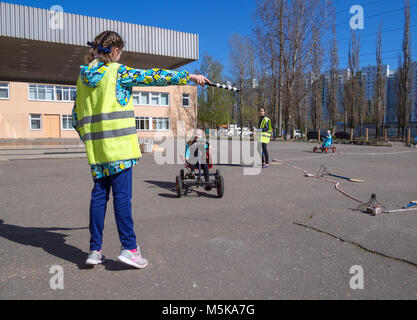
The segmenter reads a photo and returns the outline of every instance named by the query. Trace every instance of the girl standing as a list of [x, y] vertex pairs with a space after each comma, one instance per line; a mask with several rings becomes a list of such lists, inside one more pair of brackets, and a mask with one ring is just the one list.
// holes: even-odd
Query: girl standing
[[269, 154], [267, 148], [267, 146], [270, 141], [270, 140], [272, 133], [272, 129], [271, 120], [267, 117], [265, 115], [265, 110], [262, 106], [259, 110], [259, 114], [260, 116], [259, 120], [258, 127], [262, 132], [261, 132], [262, 154], [262, 168], [268, 168], [269, 166]]
[[90, 49], [85, 58], [85, 65], [81, 66], [81, 70], [77, 83], [77, 97], [73, 112], [73, 125], [79, 134], [85, 145], [94, 185], [91, 195], [90, 208], [90, 252], [85, 264], [94, 265], [104, 262], [104, 258], [102, 254], [102, 239], [107, 202], [111, 189], [113, 193], [115, 217], [118, 233], [122, 248], [117, 260], [137, 268], [145, 268], [149, 262], [142, 257], [140, 249], [136, 241], [131, 209], [132, 187], [132, 167], [137, 164], [141, 156], [136, 129], [132, 98], [132, 87], [137, 86], [154, 86], [185, 85], [191, 82], [201, 85], [211, 82], [203, 76], [190, 74], [186, 71], [173, 71], [161, 69], [151, 69], [147, 70], [135, 69], [117, 63], [121, 57], [124, 46], [124, 41], [115, 31], [105, 31], [98, 35], [93, 42], [89, 42]]

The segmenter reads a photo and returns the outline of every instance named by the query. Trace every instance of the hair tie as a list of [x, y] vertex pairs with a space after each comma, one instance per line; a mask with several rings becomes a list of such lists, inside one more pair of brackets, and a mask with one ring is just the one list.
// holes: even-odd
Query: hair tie
[[89, 46], [92, 48], [94, 48], [94, 42], [92, 42], [88, 41], [87, 44]]
[[107, 47], [103, 47], [103, 46], [99, 44], [98, 47], [98, 53], [103, 53], [107, 54], [111, 53], [111, 47], [109, 46]]

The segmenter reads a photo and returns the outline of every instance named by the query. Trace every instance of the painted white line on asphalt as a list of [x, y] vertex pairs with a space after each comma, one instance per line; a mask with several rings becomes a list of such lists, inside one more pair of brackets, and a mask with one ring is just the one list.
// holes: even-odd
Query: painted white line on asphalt
[[416, 151], [412, 150], [414, 151], [405, 151], [386, 153], [352, 153], [338, 152], [329, 154], [319, 155], [308, 157], [303, 157], [284, 159], [275, 159], [278, 161], [291, 161], [295, 160], [312, 159], [337, 155], [394, 155], [410, 153], [414, 153]]
[[412, 150], [414, 151], [403, 151], [399, 152], [383, 153], [346, 153], [344, 152], [339, 154], [344, 155], [393, 155], [409, 153], [413, 153], [416, 151]]

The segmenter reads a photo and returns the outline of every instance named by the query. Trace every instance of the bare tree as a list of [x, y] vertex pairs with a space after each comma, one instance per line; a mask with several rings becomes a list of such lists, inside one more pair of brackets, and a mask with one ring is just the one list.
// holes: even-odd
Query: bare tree
[[[212, 87], [206, 87], [204, 88], [199, 88], [198, 101], [198, 121], [200, 126], [204, 129], [209, 128], [213, 129], [221, 125], [230, 121], [229, 111], [232, 104], [232, 100], [228, 91], [224, 90], [217, 90]], [[208, 78], [215, 82], [223, 82], [223, 65], [219, 62], [214, 60], [214, 58], [205, 53], [202, 60], [202, 64], [197, 72], [198, 73], [207, 75]]]
[[312, 70], [311, 74], [312, 80], [311, 105], [311, 111], [312, 123], [315, 130], [319, 130], [321, 125], [323, 106], [322, 92], [323, 88], [323, 80], [321, 67], [322, 63], [323, 50], [321, 46], [321, 43], [319, 31], [314, 25], [313, 27], [313, 33], [314, 43], [312, 49]]
[[[242, 36], [237, 34], [233, 34], [229, 40], [230, 56], [231, 63], [232, 69], [232, 75], [235, 83], [239, 88], [243, 89], [248, 73], [247, 67], [248, 63], [247, 48]], [[238, 120], [240, 127], [242, 127], [243, 120], [242, 105], [242, 94], [238, 94], [238, 105], [239, 109]]]
[[381, 53], [382, 31], [382, 24], [381, 24], [378, 31], [377, 36], [376, 50], [377, 72], [375, 86], [375, 91], [373, 101], [373, 111], [374, 119], [376, 134], [376, 138], [378, 139], [381, 126], [382, 126], [384, 119], [386, 101], [385, 96], [385, 76], [382, 75], [382, 60]]
[[[256, 14], [257, 22], [256, 32], [259, 46], [269, 51], [268, 59], [263, 59], [270, 65], [272, 84], [277, 83], [277, 90], [271, 91], [272, 111], [278, 111], [276, 118], [280, 126], [281, 121], [287, 134], [292, 131], [294, 124], [301, 125], [304, 112], [304, 103], [306, 95], [310, 93], [314, 84], [321, 81], [320, 75], [316, 76], [314, 82], [306, 84], [305, 79], [313, 70], [313, 47], [318, 52], [322, 46], [318, 44], [328, 27], [326, 16], [326, 5], [324, 0], [257, 0], [257, 10]], [[321, 52], [315, 57], [320, 59], [325, 55]], [[276, 92], [279, 94], [277, 100], [273, 96]], [[272, 45], [268, 45], [268, 39], [272, 39]], [[317, 65], [321, 65], [316, 58]], [[277, 82], [275, 77], [278, 72]]]
[[243, 36], [236, 34], [231, 36], [229, 42], [231, 66], [232, 68], [231, 73], [233, 78], [233, 82], [239, 86], [242, 89], [238, 95], [239, 111], [238, 122], [241, 128], [245, 125], [249, 125], [250, 122], [253, 122], [253, 112], [257, 107], [255, 104], [254, 90], [255, 70], [255, 63], [254, 50], [250, 40], [247, 36]]
[[339, 64], [337, 43], [336, 36], [336, 30], [335, 15], [332, 11], [332, 22], [331, 26], [332, 34], [332, 39], [330, 43], [330, 66], [328, 82], [328, 92], [326, 104], [329, 116], [329, 127], [335, 129], [337, 122], [339, 112], [338, 107], [339, 76], [338, 74]]
[[308, 123], [308, 116], [311, 104], [309, 100], [310, 96], [306, 95], [302, 96], [305, 91], [312, 85], [308, 83], [310, 77], [303, 74], [303, 70], [298, 66], [296, 70], [297, 76], [296, 74], [295, 89], [295, 93], [298, 94], [297, 98], [295, 99], [296, 103], [295, 108], [295, 116], [294, 120], [295, 124], [298, 128], [305, 128]]
[[396, 86], [397, 92], [397, 109], [398, 131], [398, 138], [400, 135], [404, 138], [406, 129], [409, 125], [411, 114], [411, 107], [412, 103], [411, 98], [411, 60], [410, 37], [410, 5], [409, 0], [404, 0], [405, 10], [405, 16], [404, 35], [402, 48], [403, 50], [403, 57], [399, 59], [399, 66], [397, 74], [397, 82]]
[[[297, 108], [303, 99], [311, 90], [316, 82], [321, 81], [320, 77], [315, 77], [309, 87], [305, 88], [305, 92], [299, 92], [299, 86], [296, 85], [299, 83], [299, 77], [304, 77], [308, 70], [314, 71], [314, 49], [320, 48], [319, 42], [320, 36], [326, 28], [325, 19], [325, 8], [323, 2], [314, 0], [308, 1], [294, 0], [289, 3], [287, 8], [284, 8], [284, 39], [286, 39], [283, 52], [283, 89], [282, 93], [283, 97], [283, 118], [285, 130], [287, 133], [293, 129], [293, 122]], [[316, 65], [320, 65], [318, 61]], [[298, 71], [303, 69], [303, 72]]]
[[281, 0], [279, 6], [279, 27], [278, 31], [279, 41], [279, 57], [278, 61], [279, 65], [278, 80], [278, 124], [279, 135], [282, 131], [282, 96], [283, 62], [284, 39], [284, 28], [283, 21], [284, 11], [284, 7], [286, 4], [286, 0]]
[[359, 57], [360, 49], [360, 38], [356, 33], [352, 31], [348, 55], [349, 65], [349, 73], [344, 85], [344, 106], [346, 115], [346, 119], [349, 123], [351, 129], [355, 128], [359, 125], [361, 130], [366, 113], [364, 112], [365, 108], [364, 89], [364, 83], [360, 69]]
[[271, 116], [272, 125], [281, 129], [281, 123], [280, 88], [282, 69], [282, 49], [281, 49], [284, 39], [278, 36], [283, 33], [283, 11], [286, 0], [279, 0], [275, 1], [269, 0], [258, 0], [256, 14], [258, 21], [254, 29], [258, 59], [263, 67], [259, 76], [264, 80], [265, 89], [268, 88], [265, 92], [265, 99], [261, 105], [266, 108], [267, 113]]

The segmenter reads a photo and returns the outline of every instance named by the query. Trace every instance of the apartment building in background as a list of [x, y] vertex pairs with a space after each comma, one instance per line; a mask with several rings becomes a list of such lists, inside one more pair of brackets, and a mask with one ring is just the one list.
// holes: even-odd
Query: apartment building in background
[[[382, 74], [385, 80], [385, 116], [384, 121], [385, 125], [392, 127], [396, 127], [397, 117], [397, 100], [396, 91], [397, 71], [390, 69], [389, 65], [382, 65]], [[372, 103], [374, 98], [377, 73], [377, 66], [368, 66], [361, 69], [362, 79], [364, 86], [365, 99], [370, 103]], [[411, 103], [412, 103], [410, 120], [412, 128], [417, 128], [417, 62], [413, 62], [411, 66]], [[322, 118], [324, 123], [327, 123], [329, 116], [327, 108], [327, 104], [330, 76], [329, 70], [324, 73], [322, 99], [323, 109]], [[342, 69], [338, 71], [339, 82], [338, 97], [338, 109], [341, 114], [343, 111], [343, 88], [344, 84], [350, 75], [349, 69]]]

